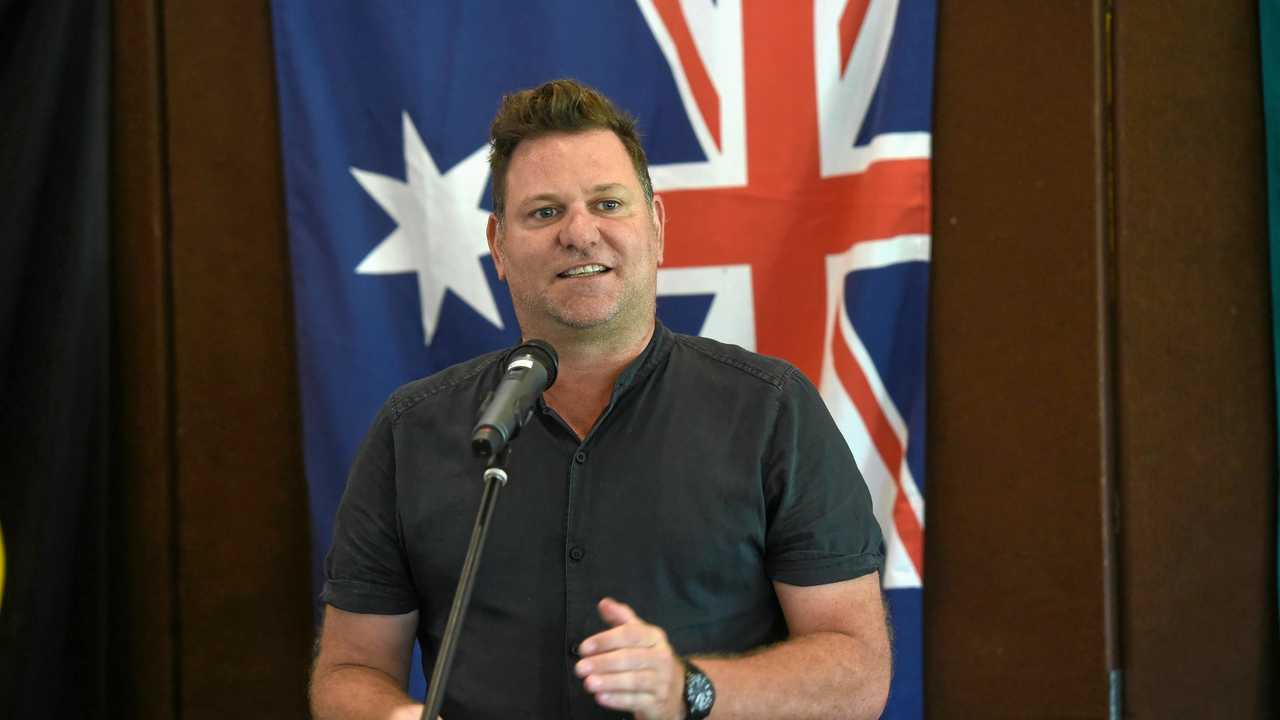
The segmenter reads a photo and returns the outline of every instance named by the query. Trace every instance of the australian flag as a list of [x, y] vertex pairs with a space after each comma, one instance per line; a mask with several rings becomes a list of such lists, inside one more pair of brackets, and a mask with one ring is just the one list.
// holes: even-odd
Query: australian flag
[[925, 338], [930, 248], [930, 131], [936, 0], [699, 0], [344, 2], [277, 0], [272, 2], [304, 426], [317, 580], [350, 461], [380, 404], [398, 385], [520, 339], [510, 300], [488, 254], [484, 231], [489, 208], [487, 128], [502, 94], [568, 76], [598, 88], [639, 119], [656, 191], [664, 196], [669, 219], [664, 266], [658, 272], [658, 315], [672, 330], [705, 335], [792, 361], [817, 384], [868, 481], [889, 551], [883, 576], [895, 632], [894, 676], [886, 718], [923, 717], [921, 612], [925, 471]]

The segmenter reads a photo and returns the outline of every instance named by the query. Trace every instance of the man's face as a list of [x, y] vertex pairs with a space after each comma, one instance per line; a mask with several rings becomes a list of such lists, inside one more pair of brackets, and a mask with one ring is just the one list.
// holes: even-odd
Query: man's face
[[633, 167], [621, 141], [609, 130], [592, 130], [573, 134], [557, 133], [521, 142], [511, 157], [506, 174], [506, 205], [502, 222], [491, 216], [488, 228], [489, 245], [499, 276], [508, 283], [517, 315], [526, 336], [553, 335], [566, 328], [601, 330], [604, 335], [621, 334], [652, 324], [656, 294], [656, 269], [662, 258], [664, 211], [659, 197], [648, 207]]

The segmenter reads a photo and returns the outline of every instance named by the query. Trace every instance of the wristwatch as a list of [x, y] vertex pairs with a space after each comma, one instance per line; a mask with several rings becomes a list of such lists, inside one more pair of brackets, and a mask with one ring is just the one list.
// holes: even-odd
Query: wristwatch
[[715, 700], [715, 689], [710, 679], [695, 665], [686, 658], [681, 658], [685, 671], [684, 695], [687, 720], [702, 720], [709, 715]]

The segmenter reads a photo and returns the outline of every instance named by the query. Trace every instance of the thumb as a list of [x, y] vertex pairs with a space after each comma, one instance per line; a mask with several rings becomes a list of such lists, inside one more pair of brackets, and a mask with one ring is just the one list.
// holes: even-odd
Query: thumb
[[626, 604], [609, 597], [605, 597], [599, 601], [597, 607], [602, 620], [607, 624], [614, 627], [636, 620], [638, 617], [632, 608]]

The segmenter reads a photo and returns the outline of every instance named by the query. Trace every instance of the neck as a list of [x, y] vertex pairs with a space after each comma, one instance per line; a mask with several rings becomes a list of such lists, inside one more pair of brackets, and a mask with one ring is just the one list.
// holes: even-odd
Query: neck
[[572, 427], [579, 437], [585, 437], [607, 406], [616, 380], [629, 364], [644, 351], [655, 331], [656, 324], [652, 321], [627, 337], [610, 336], [602, 339], [580, 331], [543, 337], [555, 347], [559, 358], [557, 381], [544, 395], [544, 400]]

